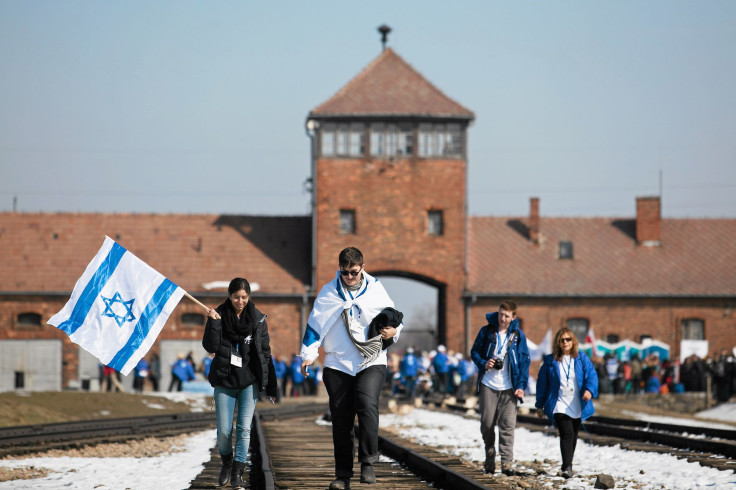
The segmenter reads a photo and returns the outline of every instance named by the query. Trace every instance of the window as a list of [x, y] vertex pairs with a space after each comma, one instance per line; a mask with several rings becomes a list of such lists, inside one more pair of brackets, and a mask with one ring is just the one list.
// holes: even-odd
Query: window
[[588, 329], [589, 329], [589, 320], [582, 318], [572, 318], [567, 320], [567, 327], [571, 329], [576, 336], [577, 340], [582, 343], [586, 341]]
[[384, 157], [405, 156], [413, 154], [413, 141], [412, 126], [407, 124], [375, 123], [370, 125], [370, 154], [374, 157]]
[[620, 340], [620, 338], [618, 334], [608, 334], [606, 337], [606, 342], [613, 344], [618, 343]]
[[36, 313], [27, 312], [25, 313], [18, 314], [17, 319], [17, 326], [21, 328], [30, 327], [41, 327], [41, 315]]
[[439, 236], [443, 235], [443, 211], [439, 210], [429, 210], [428, 213], [428, 231], [429, 235]]
[[362, 123], [326, 123], [322, 126], [321, 133], [321, 155], [328, 157], [359, 157], [365, 155], [365, 125]]
[[183, 327], [199, 327], [205, 325], [205, 317], [203, 314], [195, 313], [185, 313], [181, 315], [181, 323]]
[[558, 259], [573, 259], [573, 243], [570, 241], [559, 241], [559, 252]]
[[463, 154], [463, 135], [460, 124], [455, 123], [447, 124], [440, 124], [424, 123], [419, 125], [419, 132], [418, 136], [419, 140], [418, 155], [421, 157], [440, 157], [461, 158]]
[[705, 340], [704, 321], [700, 319], [691, 318], [682, 320], [681, 325], [682, 340]]
[[356, 230], [355, 210], [346, 209], [342, 209], [340, 212], [340, 232], [344, 234], [355, 234]]

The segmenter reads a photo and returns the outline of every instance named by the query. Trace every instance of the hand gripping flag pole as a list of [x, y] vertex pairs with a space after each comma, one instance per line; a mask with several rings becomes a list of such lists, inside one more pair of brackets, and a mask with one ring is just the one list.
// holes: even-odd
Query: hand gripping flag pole
[[152, 346], [173, 310], [184, 295], [209, 311], [207, 307], [107, 236], [102, 246], [77, 282], [70, 298], [62, 310], [51, 318], [48, 323], [66, 333], [70, 339], [95, 356], [104, 364], [127, 375]]

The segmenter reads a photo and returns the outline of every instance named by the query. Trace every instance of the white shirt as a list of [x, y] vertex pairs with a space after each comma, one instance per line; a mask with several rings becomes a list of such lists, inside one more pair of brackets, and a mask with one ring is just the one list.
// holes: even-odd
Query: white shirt
[[[337, 315], [336, 319], [324, 332], [324, 338], [307, 350], [303, 345], [300, 355], [304, 359], [312, 360], [317, 357], [317, 349], [320, 343], [325, 351], [324, 367], [335, 369], [354, 376], [359, 372], [371, 366], [387, 364], [387, 351], [383, 350], [373, 362], [359, 368], [364, 359], [348, 335], [341, 315]], [[371, 318], [367, 318], [357, 304], [353, 303], [350, 308], [351, 332], [356, 341], [366, 341]], [[368, 283], [365, 279], [360, 290], [353, 292], [346, 291], [342, 282], [343, 292], [347, 298], [356, 298], [366, 289]], [[398, 327], [394, 340], [398, 341], [400, 333], [403, 328], [403, 324]]]
[[581, 418], [582, 410], [578, 385], [575, 372], [574, 359], [567, 355], [559, 361], [559, 369], [560, 385], [557, 402], [552, 413], [562, 413], [574, 418]]
[[[493, 368], [486, 370], [482, 379], [481, 383], [490, 388], [497, 391], [502, 391], [512, 389], [513, 385], [511, 380], [509, 363], [506, 358], [503, 368], [500, 370]], [[504, 359], [508, 350], [508, 343], [509, 333], [508, 329], [504, 335], [497, 334], [496, 344], [492, 358]]]

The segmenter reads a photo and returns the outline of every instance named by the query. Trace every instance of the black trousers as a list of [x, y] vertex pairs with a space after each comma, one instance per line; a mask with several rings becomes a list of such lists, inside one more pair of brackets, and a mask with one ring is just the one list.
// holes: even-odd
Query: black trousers
[[581, 418], [572, 418], [567, 415], [560, 413], [554, 413], [554, 422], [558, 429], [560, 437], [560, 447], [562, 459], [562, 470], [571, 468], [581, 422]]
[[355, 453], [355, 439], [354, 430], [355, 418], [357, 413], [359, 426], [358, 459], [361, 463], [374, 463], [378, 461], [378, 426], [379, 420], [378, 401], [386, 375], [386, 365], [375, 365], [367, 368], [354, 376], [329, 368], [324, 368], [323, 381], [328, 394], [331, 414], [335, 463], [335, 476], [339, 478], [343, 477], [352, 478]]

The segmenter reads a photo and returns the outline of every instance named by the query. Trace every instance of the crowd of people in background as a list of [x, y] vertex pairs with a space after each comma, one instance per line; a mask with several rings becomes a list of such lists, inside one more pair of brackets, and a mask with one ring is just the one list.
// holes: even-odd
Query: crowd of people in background
[[705, 392], [708, 388], [707, 384], [710, 379], [713, 396], [718, 402], [726, 402], [736, 394], [736, 357], [726, 349], [717, 354], [701, 358], [693, 353], [682, 362], [677, 360], [661, 359], [655, 354], [651, 354], [642, 359], [636, 353], [628, 360], [619, 360], [616, 355], [608, 353], [602, 357], [594, 357], [593, 362], [600, 380], [599, 389], [600, 394], [625, 394], [656, 393], [660, 394], [694, 392]]
[[[736, 355], [726, 349], [705, 358], [692, 354], [683, 361], [659, 358], [655, 353], [642, 358], [636, 353], [627, 360], [622, 360], [612, 353], [606, 353], [603, 357], [591, 356], [600, 381], [599, 394], [633, 395], [644, 393], [666, 394], [670, 393], [705, 392], [709, 381], [712, 395], [717, 402], [726, 402], [736, 395]], [[434, 394], [462, 399], [475, 394], [477, 369], [473, 362], [461, 353], [448, 351], [443, 344], [428, 352], [409, 347], [401, 351], [389, 352], [388, 369], [385, 389], [397, 398], [423, 398]], [[305, 377], [300, 371], [301, 360], [297, 354], [293, 354], [287, 359], [282, 356], [274, 356], [273, 361], [278, 384], [278, 401], [283, 397], [299, 397], [318, 395], [322, 382], [322, 368], [318, 359], [310, 368], [311, 376]], [[191, 352], [186, 356], [181, 353], [171, 367], [171, 380], [168, 391], [181, 391], [184, 382], [196, 380], [196, 372], [207, 378], [212, 356], [205, 356], [198, 366]], [[141, 393], [147, 380], [153, 391], [158, 391], [161, 375], [160, 357], [155, 352], [146, 359], [142, 359], [134, 369], [133, 391]], [[124, 391], [119, 372], [100, 364], [100, 391]]]

